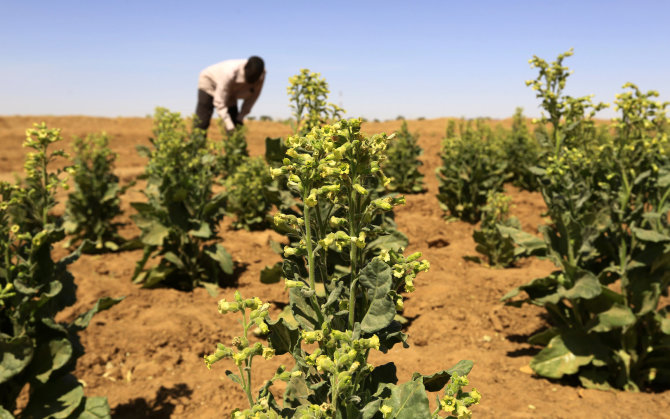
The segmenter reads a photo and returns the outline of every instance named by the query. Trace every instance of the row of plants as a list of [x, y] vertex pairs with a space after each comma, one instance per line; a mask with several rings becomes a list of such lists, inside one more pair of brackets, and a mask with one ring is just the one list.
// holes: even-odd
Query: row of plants
[[658, 92], [643, 92], [631, 83], [624, 84], [624, 92], [617, 95], [614, 105], [620, 116], [613, 121], [613, 134], [604, 135], [596, 126], [593, 115], [606, 104], [592, 102], [590, 96], [574, 97], [565, 94], [564, 90], [570, 71], [562, 62], [573, 53], [568, 51], [551, 64], [536, 56], [530, 62], [539, 72], [537, 79], [527, 82], [536, 92], [546, 113], [538, 123], [549, 125], [544, 139], [550, 146], [533, 170], [537, 175], [538, 185], [547, 207], [548, 224], [540, 227], [542, 239], [513, 227], [501, 228], [526, 252], [552, 261], [557, 269], [548, 276], [536, 279], [511, 291], [502, 299], [510, 305], [532, 304], [546, 309], [551, 327], [532, 336], [530, 342], [544, 347], [532, 360], [530, 366], [539, 375], [551, 378], [576, 377], [584, 387], [604, 389], [614, 388], [635, 391], [667, 386], [670, 382], [670, 328], [669, 307], [661, 304], [662, 297], [667, 296], [670, 279], [670, 234], [668, 222], [670, 187], [670, 152], [666, 111], [668, 104], [657, 100]]
[[[85, 247], [96, 247], [114, 238], [98, 235], [99, 230], [92, 229], [77, 249], [59, 260], [53, 260], [51, 252], [54, 245], [66, 238], [66, 227], [60, 218], [53, 215], [52, 211], [57, 203], [55, 197], [58, 187], [67, 187], [65, 172], [74, 172], [73, 168], [51, 170], [52, 162], [67, 156], [61, 148], [53, 151], [49, 147], [61, 140], [60, 132], [42, 124], [28, 130], [24, 146], [31, 149], [25, 163], [26, 178], [14, 184], [0, 183], [0, 307], [0, 418], [13, 418], [15, 414], [21, 418], [109, 417], [110, 410], [105, 397], [85, 397], [83, 384], [72, 375], [77, 359], [84, 353], [77, 334], [86, 328], [95, 314], [120, 302], [122, 298], [101, 298], [93, 307], [70, 322], [56, 320], [56, 315], [76, 302], [74, 280], [67, 267], [76, 261]], [[17, 399], [22, 393], [27, 395], [22, 406], [17, 406]]]

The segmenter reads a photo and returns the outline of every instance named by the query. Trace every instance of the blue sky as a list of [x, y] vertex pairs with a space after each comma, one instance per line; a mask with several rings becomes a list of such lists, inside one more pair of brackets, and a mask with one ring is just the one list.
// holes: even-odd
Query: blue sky
[[[190, 115], [195, 109], [198, 74], [202, 68], [222, 60], [259, 55], [265, 59], [268, 74], [264, 90], [251, 115], [290, 116], [286, 89], [289, 77], [305, 67], [323, 74], [331, 88], [330, 101], [346, 108], [348, 116], [387, 119], [402, 115], [408, 118], [453, 116], [501, 118], [511, 116], [516, 106], [522, 106], [528, 116], [539, 116], [538, 102], [524, 81], [535, 76], [527, 61], [535, 54], [549, 61], [573, 46], [576, 54], [564, 61], [574, 72], [566, 90], [573, 95], [595, 94], [595, 100], [611, 102], [623, 83], [631, 80], [645, 90], [658, 90], [662, 100], [670, 100], [670, 1], [416, 1], [198, 1], [55, 1], [3, 0], [0, 15], [0, 115], [53, 115], [146, 116], [158, 105]], [[613, 110], [600, 115], [610, 118]]]

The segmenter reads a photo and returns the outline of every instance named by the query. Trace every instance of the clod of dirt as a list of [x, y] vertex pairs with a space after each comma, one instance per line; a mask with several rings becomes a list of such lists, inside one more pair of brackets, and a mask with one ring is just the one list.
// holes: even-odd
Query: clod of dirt
[[445, 247], [449, 245], [448, 241], [442, 237], [435, 237], [426, 241], [426, 242], [430, 248], [441, 248]]

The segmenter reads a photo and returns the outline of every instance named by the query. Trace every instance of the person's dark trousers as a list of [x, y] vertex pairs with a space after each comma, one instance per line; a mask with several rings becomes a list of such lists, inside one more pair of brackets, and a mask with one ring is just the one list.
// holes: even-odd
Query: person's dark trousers
[[[207, 131], [209, 127], [212, 115], [214, 110], [213, 97], [201, 89], [198, 89], [198, 100], [196, 108], [196, 119], [194, 122], [194, 128], [199, 128]], [[236, 105], [228, 107], [228, 113], [235, 124], [236, 125], [240, 124], [237, 122], [238, 110]]]

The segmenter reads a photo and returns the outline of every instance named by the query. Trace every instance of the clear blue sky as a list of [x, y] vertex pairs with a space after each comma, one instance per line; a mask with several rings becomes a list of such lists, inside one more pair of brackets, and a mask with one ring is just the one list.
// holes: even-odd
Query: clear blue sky
[[98, 1], [94, 0], [68, 1], [3, 0], [0, 9], [0, 115], [56, 115], [143, 116], [152, 113], [156, 105], [191, 115], [195, 108], [198, 74], [203, 67], [226, 59], [262, 55], [268, 71], [265, 88], [251, 115], [290, 116], [286, 91], [288, 77], [305, 68], [322, 73], [331, 87], [330, 101], [346, 108], [348, 116], [387, 119], [397, 117], [487, 116], [498, 118], [510, 116], [516, 106], [522, 106], [528, 116], [539, 116], [538, 102], [524, 81], [535, 76], [527, 61], [535, 54], [549, 61], [573, 46], [576, 54], [565, 62], [574, 72], [566, 89], [572, 95], [596, 94], [595, 100], [611, 102], [623, 83], [630, 80], [645, 90], [659, 90], [662, 99], [670, 101], [670, 1], [464, 1], [226, 1]]

